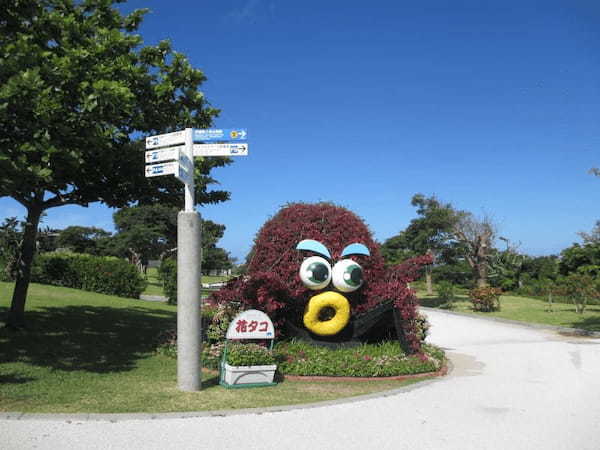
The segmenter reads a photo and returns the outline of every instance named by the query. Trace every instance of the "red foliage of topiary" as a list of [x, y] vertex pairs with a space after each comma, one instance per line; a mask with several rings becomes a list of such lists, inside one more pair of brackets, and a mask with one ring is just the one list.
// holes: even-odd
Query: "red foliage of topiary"
[[371, 232], [361, 219], [347, 209], [327, 203], [311, 204], [296, 203], [288, 205], [282, 209], [259, 230], [253, 247], [246, 277], [233, 280], [211, 297], [211, 301], [217, 303], [234, 301], [242, 303], [245, 308], [259, 309], [270, 315], [278, 331], [282, 330], [286, 321], [301, 325], [302, 313], [308, 301], [316, 292], [305, 287], [298, 276], [301, 262], [312, 253], [295, 249], [299, 241], [306, 239], [318, 240], [328, 248], [333, 261], [339, 260], [342, 251], [348, 244], [363, 243], [370, 251], [370, 256], [349, 256], [363, 267], [364, 285], [355, 292], [344, 294], [352, 306], [352, 314], [365, 313], [385, 300], [392, 300], [402, 319], [406, 339], [412, 351], [419, 351], [420, 345], [414, 324], [417, 314], [417, 300], [406, 284], [418, 278], [421, 265], [432, 262], [428, 256], [416, 258], [399, 266], [386, 268], [377, 243], [373, 239]]

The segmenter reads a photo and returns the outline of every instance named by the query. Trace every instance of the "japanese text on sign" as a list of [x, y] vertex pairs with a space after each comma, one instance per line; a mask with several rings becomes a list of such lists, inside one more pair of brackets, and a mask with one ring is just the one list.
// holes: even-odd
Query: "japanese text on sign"
[[233, 319], [228, 328], [226, 338], [229, 339], [274, 339], [274, 329], [271, 319], [264, 313], [257, 310], [247, 310], [239, 314]]

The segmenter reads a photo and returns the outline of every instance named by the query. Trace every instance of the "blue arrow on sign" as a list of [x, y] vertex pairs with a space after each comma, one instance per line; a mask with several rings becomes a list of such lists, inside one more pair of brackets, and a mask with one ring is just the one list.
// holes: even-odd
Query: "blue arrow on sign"
[[247, 141], [247, 129], [193, 129], [193, 141], [196, 142], [221, 141], [219, 142], [242, 141]]

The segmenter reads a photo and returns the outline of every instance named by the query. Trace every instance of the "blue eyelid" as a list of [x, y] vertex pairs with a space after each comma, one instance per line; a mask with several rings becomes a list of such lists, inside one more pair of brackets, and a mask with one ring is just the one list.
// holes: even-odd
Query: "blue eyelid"
[[330, 259], [331, 259], [330, 253], [326, 247], [321, 243], [315, 240], [307, 239], [299, 242], [296, 247], [297, 250], [306, 250], [314, 252], [322, 255]]
[[347, 256], [350, 255], [361, 255], [370, 256], [370, 252], [368, 248], [364, 245], [359, 243], [353, 243], [344, 248], [342, 252], [341, 257]]

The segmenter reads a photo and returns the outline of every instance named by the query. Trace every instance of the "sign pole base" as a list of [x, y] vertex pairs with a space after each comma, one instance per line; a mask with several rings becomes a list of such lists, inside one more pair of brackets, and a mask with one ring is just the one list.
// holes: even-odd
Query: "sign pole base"
[[177, 262], [177, 372], [178, 388], [183, 391], [199, 391], [201, 387], [201, 221], [198, 213], [193, 212], [179, 211], [177, 225], [177, 239], [178, 245]]

